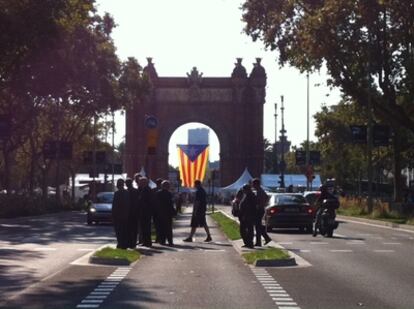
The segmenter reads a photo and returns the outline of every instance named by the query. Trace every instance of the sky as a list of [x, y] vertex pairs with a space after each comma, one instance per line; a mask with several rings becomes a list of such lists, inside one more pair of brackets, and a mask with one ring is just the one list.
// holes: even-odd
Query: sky
[[[285, 128], [292, 145], [298, 145], [306, 139], [307, 129], [306, 122], [307, 84], [306, 75], [291, 67], [280, 67], [277, 60], [277, 52], [266, 50], [262, 42], [253, 42], [251, 38], [243, 33], [244, 24], [241, 20], [242, 14], [240, 7], [244, 1], [233, 0], [96, 0], [99, 13], [107, 12], [112, 15], [117, 25], [112, 34], [119, 58], [124, 60], [131, 56], [136, 58], [143, 67], [147, 64], [146, 57], [152, 57], [159, 76], [186, 76], [194, 66], [206, 77], [230, 77], [237, 57], [243, 58], [243, 65], [250, 74], [256, 57], [262, 58], [262, 62], [267, 74], [266, 102], [264, 106], [264, 137], [273, 142], [275, 137], [275, 103], [278, 103], [278, 131], [281, 125], [280, 110], [281, 95], [284, 95], [285, 109]], [[330, 105], [338, 103], [340, 99], [340, 92], [336, 89], [331, 89], [326, 86], [326, 72], [310, 74], [310, 139], [315, 140], [314, 133], [315, 125], [312, 115], [319, 111], [322, 105]], [[178, 166], [175, 145], [187, 143], [187, 127], [202, 127], [192, 124], [181, 127], [175, 131], [170, 140], [169, 163]], [[219, 160], [219, 142], [215, 132], [210, 132], [210, 161]], [[116, 115], [116, 143], [122, 142], [125, 132], [125, 121], [122, 115]]]

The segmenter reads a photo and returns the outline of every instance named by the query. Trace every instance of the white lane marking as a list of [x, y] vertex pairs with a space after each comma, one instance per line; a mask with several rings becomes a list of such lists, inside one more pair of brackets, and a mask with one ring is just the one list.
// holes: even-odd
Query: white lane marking
[[119, 267], [102, 282], [88, 295], [82, 300], [80, 304], [77, 305], [77, 308], [98, 308], [100, 304], [102, 304], [107, 297], [111, 294], [116, 287], [128, 274], [131, 269], [130, 267]]
[[310, 244], [313, 245], [327, 245], [330, 243], [326, 242], [317, 242], [311, 241]]
[[295, 302], [281, 302], [277, 301], [275, 302], [278, 306], [282, 305], [283, 307], [283, 305], [288, 306], [295, 306], [298, 304]]
[[101, 299], [86, 299], [81, 302], [84, 304], [90, 303], [93, 304], [99, 304], [103, 302], [105, 300]]
[[108, 296], [102, 295], [90, 295], [85, 298], [86, 299], [104, 299]]
[[289, 297], [273, 297], [272, 300], [277, 301], [293, 301], [293, 299]]
[[396, 251], [394, 250], [374, 250], [374, 252], [381, 253], [392, 253]]
[[18, 248], [12, 247], [0, 247], [0, 250], [20, 250]]
[[401, 245], [401, 243], [397, 242], [385, 242], [382, 244], [387, 245]]
[[301, 309], [297, 304], [291, 297], [275, 279], [265, 270], [257, 271], [251, 267], [251, 269], [255, 276], [257, 280], [261, 283], [263, 287], [278, 307], [278, 309]]
[[303, 253], [307, 253], [311, 252], [311, 250], [305, 249], [300, 249], [299, 252]]
[[346, 242], [346, 244], [351, 245], [366, 245], [366, 242], [362, 241], [349, 241], [351, 242]]
[[353, 252], [353, 250], [345, 249], [332, 249], [334, 250], [329, 250], [330, 252], [337, 253], [349, 253]]
[[336, 234], [335, 232], [333, 236], [339, 238], [349, 238], [347, 236], [337, 233]]
[[91, 252], [89, 251], [93, 251], [96, 249], [88, 248], [78, 248], [77, 251], [86, 251]]
[[294, 243], [292, 242], [278, 242], [279, 245], [291, 245]]
[[43, 247], [37, 247], [33, 249], [36, 251], [56, 251], [57, 249], [58, 248]]

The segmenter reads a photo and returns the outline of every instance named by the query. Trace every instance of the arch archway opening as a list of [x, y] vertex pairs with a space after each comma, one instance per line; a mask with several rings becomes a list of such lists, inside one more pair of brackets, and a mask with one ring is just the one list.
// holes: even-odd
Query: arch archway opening
[[[179, 156], [178, 145], [208, 145], [208, 159], [206, 163], [204, 176], [202, 180], [204, 187], [220, 187], [220, 141], [215, 131], [210, 127], [204, 124], [197, 122], [190, 122], [177, 127], [170, 137], [168, 148], [169, 179], [177, 179], [177, 180], [183, 188], [192, 186], [187, 184], [190, 183], [190, 178], [188, 172], [184, 171], [185, 167], [181, 166], [181, 172], [180, 169], [180, 160]], [[200, 178], [193, 174], [191, 178]]]

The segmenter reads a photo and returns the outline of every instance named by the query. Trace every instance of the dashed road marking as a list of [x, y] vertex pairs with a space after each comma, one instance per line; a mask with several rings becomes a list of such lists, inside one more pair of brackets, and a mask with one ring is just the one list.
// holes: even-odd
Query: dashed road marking
[[385, 250], [374, 250], [374, 252], [381, 253], [392, 253], [396, 251], [394, 250], [387, 250], [383, 249]]
[[309, 243], [312, 245], [327, 245], [330, 243], [326, 242], [322, 242], [312, 241]]
[[401, 245], [401, 243], [397, 242], [385, 242], [382, 244], [387, 245]]
[[102, 282], [87, 296], [81, 301], [82, 302], [75, 307], [78, 308], [98, 308], [104, 301], [113, 291], [116, 287], [127, 275], [131, 269], [130, 267], [119, 267]]
[[57, 249], [58, 248], [44, 247], [37, 247], [33, 249], [36, 251], [56, 251]]
[[353, 252], [353, 250], [345, 249], [333, 249], [328, 251], [331, 251], [329, 252], [338, 253], [349, 253]]
[[278, 309], [301, 309], [293, 299], [273, 277], [265, 270], [258, 270], [251, 268], [252, 271], [258, 280], [269, 295], [275, 303]]

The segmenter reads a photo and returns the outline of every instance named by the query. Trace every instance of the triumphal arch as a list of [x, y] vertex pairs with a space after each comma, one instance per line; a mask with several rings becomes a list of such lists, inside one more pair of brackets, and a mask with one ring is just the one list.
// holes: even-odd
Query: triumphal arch
[[[265, 100], [266, 73], [258, 57], [249, 75], [242, 64], [242, 59], [238, 58], [230, 77], [204, 77], [195, 67], [183, 77], [166, 77], [158, 76], [152, 59], [148, 57], [148, 62], [144, 70], [150, 80], [152, 86], [149, 94], [140, 102], [136, 102], [135, 106], [126, 112], [126, 141], [124, 161], [125, 172], [130, 176], [144, 168], [151, 179], [168, 177], [168, 146], [170, 138], [175, 130], [182, 125], [191, 122], [200, 122], [212, 128], [217, 135], [220, 143], [220, 182], [222, 186], [230, 184], [238, 178], [246, 167], [254, 177], [262, 173], [264, 156], [263, 141], [263, 106]], [[147, 121], [149, 118], [156, 121]]]

